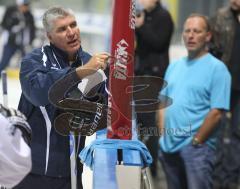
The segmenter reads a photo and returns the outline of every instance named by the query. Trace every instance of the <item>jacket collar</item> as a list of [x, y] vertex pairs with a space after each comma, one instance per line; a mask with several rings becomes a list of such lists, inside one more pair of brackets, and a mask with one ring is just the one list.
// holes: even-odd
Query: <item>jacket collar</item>
[[[69, 60], [68, 61], [68, 56], [67, 52], [66, 52], [61, 49], [60, 49], [51, 43], [50, 44], [51, 48], [52, 48], [54, 53], [56, 56], [56, 57], [68, 62]], [[82, 53], [82, 47], [80, 47], [76, 53], [76, 57], [79, 57]]]
[[[51, 49], [52, 47], [53, 52], [58, 60], [58, 61], [60, 60], [61, 62], [65, 62], [64, 63], [69, 65], [68, 54], [64, 51], [60, 49], [51, 43], [50, 44]], [[79, 62], [79, 57], [80, 59], [81, 60], [82, 55], [83, 57], [83, 51], [81, 46], [78, 51], [76, 53], [76, 61], [74, 62]]]

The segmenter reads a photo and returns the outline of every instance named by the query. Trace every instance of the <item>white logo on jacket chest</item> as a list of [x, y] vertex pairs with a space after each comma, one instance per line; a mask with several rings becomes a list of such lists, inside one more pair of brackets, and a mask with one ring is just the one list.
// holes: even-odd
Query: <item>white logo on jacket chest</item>
[[58, 68], [56, 63], [51, 63], [51, 65], [50, 69], [52, 69], [57, 70], [61, 68]]

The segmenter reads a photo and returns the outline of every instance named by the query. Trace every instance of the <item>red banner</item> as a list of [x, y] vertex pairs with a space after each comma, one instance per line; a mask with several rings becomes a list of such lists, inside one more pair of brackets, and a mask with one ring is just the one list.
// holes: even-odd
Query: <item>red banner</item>
[[[111, 108], [109, 108], [108, 115], [108, 132], [107, 137], [114, 139], [131, 139], [132, 135], [132, 107], [131, 109], [132, 95], [131, 88], [133, 80], [134, 68], [134, 48], [135, 8], [135, 0], [115, 0], [113, 8], [112, 40], [111, 45], [111, 52], [114, 57], [114, 62], [110, 65], [109, 82], [109, 90], [112, 95], [109, 95], [108, 104]], [[112, 108], [116, 111], [111, 111]]]

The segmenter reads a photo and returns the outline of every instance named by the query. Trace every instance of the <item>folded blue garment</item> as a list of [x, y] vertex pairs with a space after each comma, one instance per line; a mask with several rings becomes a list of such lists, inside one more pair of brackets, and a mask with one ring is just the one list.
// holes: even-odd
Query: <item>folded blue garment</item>
[[109, 149], [116, 149], [131, 150], [135, 150], [139, 151], [140, 154], [143, 161], [143, 164], [146, 166], [150, 165], [152, 162], [152, 158], [148, 150], [145, 145], [141, 142], [137, 140], [127, 140], [109, 139], [96, 139], [96, 140], [91, 143], [91, 144], [87, 146], [80, 152], [79, 156], [81, 160], [82, 164], [83, 163], [92, 169], [93, 169], [93, 163], [94, 165], [93, 156], [94, 151], [96, 148]]

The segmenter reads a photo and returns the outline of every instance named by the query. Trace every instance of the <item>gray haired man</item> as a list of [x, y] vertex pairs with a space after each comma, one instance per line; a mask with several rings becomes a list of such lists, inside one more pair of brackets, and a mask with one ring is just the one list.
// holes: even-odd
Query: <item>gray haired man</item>
[[[32, 151], [32, 172], [15, 188], [34, 189], [71, 189], [69, 150], [69, 137], [63, 136], [56, 131], [53, 126], [55, 118], [63, 111], [53, 106], [49, 101], [48, 96], [49, 89], [56, 81], [65, 77], [71, 73], [74, 79], [81, 79], [96, 72], [97, 70], [106, 68], [106, 63], [109, 55], [106, 53], [99, 53], [91, 57], [87, 52], [84, 52], [81, 46], [80, 32], [74, 15], [71, 10], [60, 7], [51, 7], [43, 14], [43, 24], [50, 44], [34, 50], [23, 58], [21, 65], [20, 78], [22, 93], [19, 105], [19, 109], [25, 114], [33, 132], [31, 147]], [[82, 166], [78, 160], [78, 170], [79, 172], [77, 181], [81, 181]], [[84, 146], [85, 138], [81, 136], [81, 140], [79, 143], [80, 149]], [[81, 182], [77, 188], [82, 188]]]

